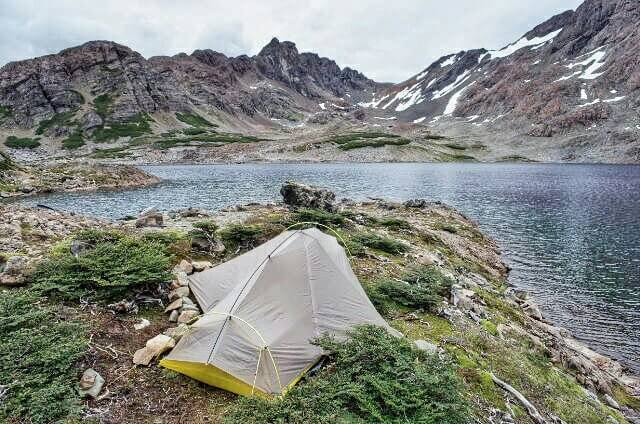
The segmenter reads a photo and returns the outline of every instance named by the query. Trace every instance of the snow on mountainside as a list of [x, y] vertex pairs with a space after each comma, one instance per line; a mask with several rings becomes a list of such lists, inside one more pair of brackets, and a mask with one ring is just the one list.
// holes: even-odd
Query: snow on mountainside
[[636, 0], [587, 0], [575, 11], [567, 11], [538, 26], [513, 43], [499, 50], [470, 50], [443, 57], [415, 76], [358, 104], [379, 114], [390, 114], [404, 121], [449, 128], [464, 122], [486, 132], [504, 132], [519, 137], [557, 137], [582, 143], [599, 138], [617, 143], [633, 161], [640, 161], [640, 24], [640, 3]]

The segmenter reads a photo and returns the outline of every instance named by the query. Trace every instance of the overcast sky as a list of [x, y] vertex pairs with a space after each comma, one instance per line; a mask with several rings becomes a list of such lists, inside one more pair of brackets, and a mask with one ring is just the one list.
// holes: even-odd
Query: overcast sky
[[181, 52], [189, 53], [198, 48], [210, 48], [229, 55], [256, 54], [272, 37], [295, 42], [300, 51], [312, 51], [335, 60], [341, 67], [348, 66], [359, 70], [377, 81], [399, 82], [422, 70], [440, 56], [461, 50], [481, 47], [499, 48], [517, 39], [534, 26], [555, 14], [578, 6], [582, 0], [326, 0], [319, 1], [279, 0], [64, 0], [0, 0], [0, 26], [4, 35], [0, 39], [0, 64], [55, 52], [91, 40], [101, 39], [112, 40], [128, 46], [147, 57], [155, 55], [171, 55]]

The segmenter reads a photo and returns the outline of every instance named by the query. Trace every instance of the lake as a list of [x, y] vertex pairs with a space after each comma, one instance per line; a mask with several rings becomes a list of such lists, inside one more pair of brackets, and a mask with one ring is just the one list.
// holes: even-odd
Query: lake
[[192, 206], [214, 210], [234, 204], [277, 200], [279, 187], [287, 179], [331, 188], [340, 197], [363, 199], [370, 196], [399, 200], [421, 198], [444, 201], [480, 223], [482, 229], [497, 240], [512, 271], [509, 278], [511, 283], [532, 293], [548, 319], [565, 328], [597, 350], [620, 360], [635, 371], [640, 373], [640, 166], [527, 164], [243, 164], [239, 165], [191, 165], [149, 166], [144, 169], [163, 178], [163, 183], [153, 187], [117, 192], [54, 194], [20, 200], [28, 204], [42, 203], [54, 208], [111, 218], [133, 215], [150, 205], [168, 211]]

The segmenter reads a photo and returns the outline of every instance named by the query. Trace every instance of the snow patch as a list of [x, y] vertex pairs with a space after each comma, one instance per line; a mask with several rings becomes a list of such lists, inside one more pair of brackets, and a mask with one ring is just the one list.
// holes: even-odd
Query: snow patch
[[594, 101], [577, 106], [581, 108], [584, 107], [594, 105], [599, 103], [602, 101], [598, 98], [594, 100]]
[[536, 65], [542, 62], [541, 61], [539, 58], [537, 61], [536, 59], [536, 61], [532, 63], [532, 65]]
[[583, 100], [588, 100], [588, 97], [585, 89], [583, 87], [581, 90], [580, 98]]
[[459, 99], [466, 89], [467, 89], [474, 84], [475, 84], [475, 81], [460, 90], [453, 95], [451, 97], [443, 113], [443, 115], [451, 115], [455, 111]]
[[479, 115], [472, 115], [474, 116], [467, 117], [468, 122], [472, 122], [479, 118]]
[[490, 56], [490, 52], [486, 52], [486, 53], [481, 54], [478, 59], [478, 63], [481, 63], [484, 58], [488, 56]]
[[578, 56], [581, 57], [588, 56], [585, 60], [567, 65], [566, 66], [567, 68], [572, 69], [575, 67], [588, 67], [582, 71], [578, 71], [579, 77], [581, 79], [588, 80], [592, 80], [597, 78], [604, 73], [596, 73], [605, 63], [604, 58], [606, 55], [606, 50], [603, 50], [604, 46], [584, 55]]
[[429, 70], [425, 70], [425, 71], [417, 75], [416, 78], [417, 81], [421, 80], [429, 74]]
[[455, 54], [457, 55], [453, 55], [446, 60], [441, 63], [439, 67], [443, 67], [455, 64], [457, 61], [457, 56], [459, 55]]
[[423, 118], [420, 118], [413, 120], [413, 123], [417, 123], [415, 124], [421, 123], [427, 118], [425, 117], [421, 117]]
[[390, 96], [386, 95], [377, 100], [376, 101], [375, 94], [374, 92], [373, 95], [371, 102], [359, 102], [358, 105], [362, 107], [369, 108], [377, 108], [381, 102], [382, 102]]
[[385, 120], [395, 120], [398, 118], [396, 117], [374, 117], [374, 119]]
[[465, 82], [470, 76], [470, 72], [471, 71], [467, 70], [457, 77], [455, 81], [447, 86], [440, 90], [435, 91], [432, 97], [432, 101], [433, 100], [440, 98], [449, 94]]
[[576, 71], [578, 72], [574, 72], [574, 73], [567, 76], [560, 77], [559, 79], [552, 81], [554, 82], [558, 82], [570, 79], [577, 75], [579, 75], [583, 72], [580, 71]]
[[562, 28], [546, 35], [541, 37], [535, 37], [530, 40], [524, 37], [514, 43], [511, 44], [498, 51], [490, 51], [491, 59], [499, 58], [503, 58], [508, 56], [523, 48], [528, 47], [535, 49], [539, 48], [551, 41], [562, 31]]
[[319, 107], [323, 110], [327, 110], [326, 109], [325, 103], [319, 103]]
[[612, 103], [620, 101], [626, 98], [626, 96], [620, 96], [613, 98], [604, 100], [605, 103]]

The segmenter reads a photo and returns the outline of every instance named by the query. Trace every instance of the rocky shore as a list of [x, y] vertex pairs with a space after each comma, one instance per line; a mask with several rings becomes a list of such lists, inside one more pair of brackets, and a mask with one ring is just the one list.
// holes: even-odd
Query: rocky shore
[[[352, 256], [351, 265], [373, 302], [390, 324], [418, 346], [451, 361], [462, 382], [463, 393], [470, 405], [473, 423], [640, 423], [640, 380], [615, 361], [597, 353], [572, 338], [569, 332], [546, 321], [532, 298], [507, 284], [508, 270], [495, 243], [479, 231], [478, 225], [445, 204], [416, 200], [402, 204], [380, 200], [366, 202], [336, 201], [332, 192], [289, 183], [282, 191], [286, 203], [241, 205], [217, 212], [192, 209], [172, 212], [146, 211], [138, 218], [116, 223], [60, 212], [0, 204], [1, 300], [46, 285], [47, 291], [39, 293], [41, 305], [52, 305], [56, 321], [84, 321], [86, 340], [79, 359], [69, 366], [76, 379], [65, 383], [80, 390], [85, 398], [66, 416], [91, 418], [103, 423], [138, 422], [172, 422], [179, 419], [194, 423], [225, 422], [227, 412], [237, 410], [235, 396], [164, 371], [155, 365], [156, 357], [170, 348], [200, 312], [186, 285], [186, 275], [225, 261], [273, 237], [296, 222], [318, 222], [337, 231]], [[115, 245], [125, 239], [129, 254], [113, 257], [132, 262], [140, 242], [169, 247], [171, 261], [161, 262], [167, 277], [127, 288], [121, 280], [99, 270], [104, 261], [95, 254], [107, 245]], [[41, 263], [71, 264], [70, 271], [91, 258], [91, 269], [102, 278], [75, 298], [70, 286], [63, 288], [49, 276], [42, 278]], [[442, 275], [450, 283], [435, 297], [428, 293], [429, 303], [417, 303], [416, 292], [403, 290], [410, 286], [417, 290], [422, 287], [407, 276], [415, 267]], [[5, 411], [0, 417], [21, 421], [28, 413], [17, 416]], [[114, 297], [109, 295], [114, 287], [124, 288]], [[3, 399], [16, 394], [10, 386]], [[19, 317], [10, 317], [11, 322], [20, 322]]]

